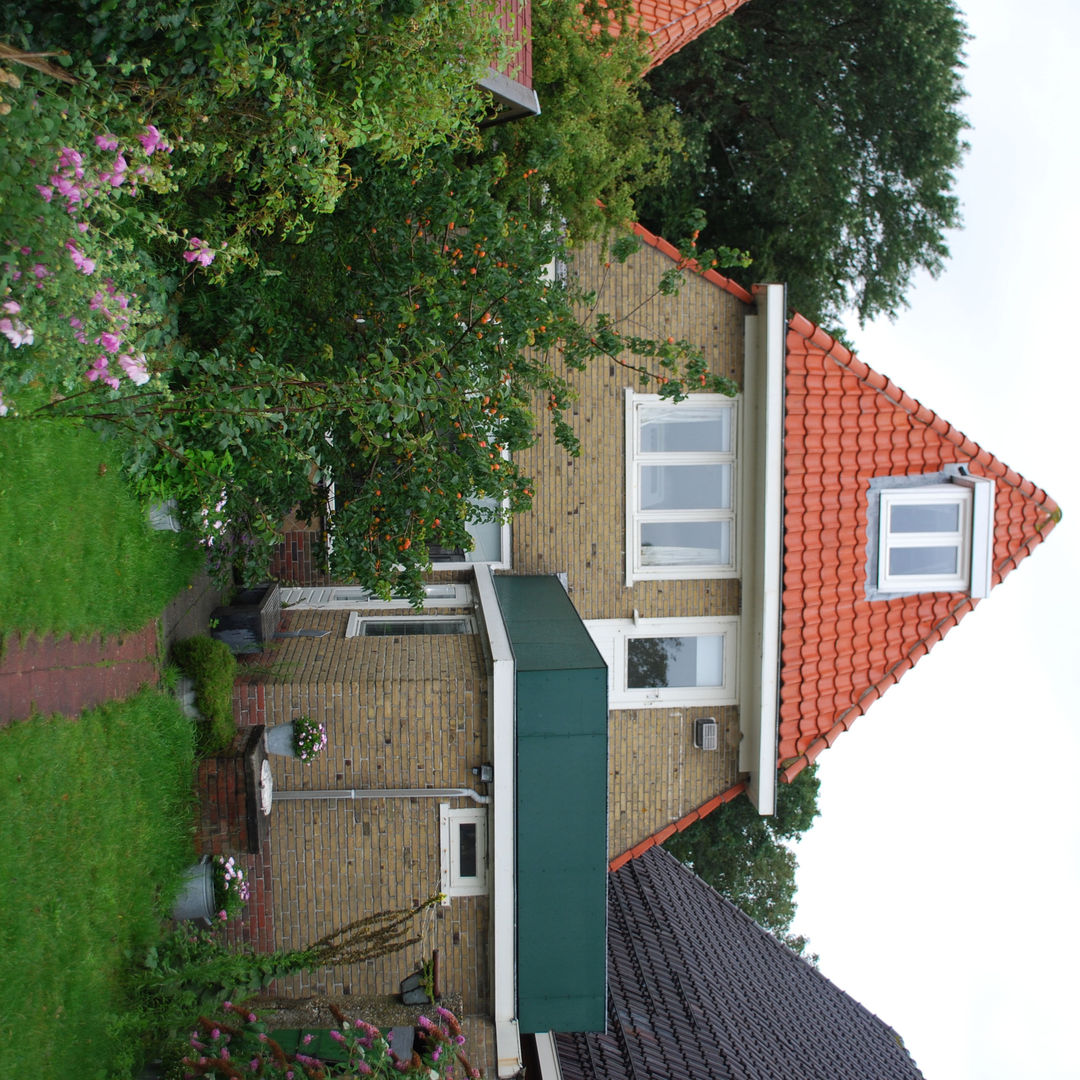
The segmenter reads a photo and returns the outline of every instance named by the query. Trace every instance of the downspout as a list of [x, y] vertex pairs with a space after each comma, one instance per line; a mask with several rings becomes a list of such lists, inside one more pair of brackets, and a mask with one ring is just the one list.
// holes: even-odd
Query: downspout
[[467, 797], [480, 804], [486, 805], [491, 802], [491, 797], [466, 788], [386, 788], [382, 789], [295, 790], [274, 790], [273, 797], [275, 802], [282, 800], [318, 800], [323, 801], [341, 799], [412, 798], [444, 798]]

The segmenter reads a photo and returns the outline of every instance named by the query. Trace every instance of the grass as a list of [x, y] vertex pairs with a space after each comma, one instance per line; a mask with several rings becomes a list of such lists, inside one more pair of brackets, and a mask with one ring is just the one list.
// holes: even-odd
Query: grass
[[78, 720], [40, 717], [0, 730], [0, 813], [5, 839], [0, 869], [0, 1078], [105, 1077], [130, 1066], [124, 1055], [138, 1055], [130, 1029], [139, 1017], [125, 995], [125, 975], [134, 956], [157, 940], [184, 868], [194, 861], [192, 838], [193, 730], [174, 700], [146, 690], [132, 699], [85, 712]]
[[0, 639], [11, 632], [86, 635], [93, 632], [116, 633], [137, 629], [160, 613], [170, 599], [186, 585], [203, 561], [203, 553], [187, 538], [171, 532], [156, 532], [149, 527], [146, 512], [128, 490], [114, 449], [89, 429], [67, 421], [30, 421], [8, 418], [0, 422], [0, 578]]

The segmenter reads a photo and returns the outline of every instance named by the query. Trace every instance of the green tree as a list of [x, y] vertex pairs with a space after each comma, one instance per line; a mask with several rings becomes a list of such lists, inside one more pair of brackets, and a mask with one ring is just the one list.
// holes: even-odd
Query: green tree
[[789, 933], [796, 909], [796, 856], [786, 844], [804, 834], [818, 814], [817, 800], [820, 783], [813, 766], [800, 772], [791, 784], [779, 784], [775, 815], [762, 816], [744, 795], [673, 836], [664, 846], [700, 877], [801, 954], [807, 941]]
[[[543, 110], [538, 117], [490, 130], [488, 144], [505, 151], [520, 169], [537, 168], [547, 198], [556, 208], [568, 238], [576, 243], [634, 219], [636, 194], [645, 186], [665, 183], [672, 158], [680, 152], [682, 143], [672, 107], [645, 108], [642, 99], [646, 88], [640, 76], [648, 67], [647, 41], [627, 23], [635, 8], [631, 0], [537, 0], [533, 5], [533, 83]], [[617, 36], [599, 28], [603, 26], [618, 28]]]
[[878, 314], [896, 315], [916, 270], [939, 274], [948, 255], [944, 234], [961, 223], [953, 181], [965, 149], [961, 75], [967, 31], [951, 0], [753, 0], [649, 75], [653, 103], [678, 110], [686, 143], [685, 155], [673, 166], [671, 183], [650, 188], [638, 201], [643, 222], [665, 234], [682, 235], [690, 212], [705, 211], [704, 241], [722, 241], [750, 251], [754, 280], [787, 280], [792, 304], [812, 318], [827, 321], [853, 306], [863, 321]]

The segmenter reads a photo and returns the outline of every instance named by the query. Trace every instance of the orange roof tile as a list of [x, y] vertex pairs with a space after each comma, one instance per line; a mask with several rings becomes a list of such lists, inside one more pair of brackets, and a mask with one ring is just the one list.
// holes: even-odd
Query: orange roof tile
[[971, 473], [996, 479], [993, 576], [995, 586], [1045, 538], [1061, 514], [1049, 496], [863, 362], [824, 331], [796, 313], [788, 325], [785, 400], [785, 542], [782, 626], [781, 693], [778, 759], [782, 780], [789, 781], [836, 739], [979, 602], [963, 595], [945, 592], [867, 601], [866, 594], [867, 490], [871, 477], [940, 472], [947, 464], [965, 464]]
[[747, 0], [637, 0], [635, 5], [641, 27], [649, 34], [652, 53], [650, 68], [658, 66], [702, 33], [729, 15]]
[[745, 303], [753, 303], [753, 298], [750, 292], [737, 283], [711, 269], [702, 271], [697, 261], [684, 259], [676, 247], [666, 240], [654, 234], [639, 224], [633, 223], [632, 228], [635, 235], [645, 243], [666, 255], [680, 266], [699, 275]]

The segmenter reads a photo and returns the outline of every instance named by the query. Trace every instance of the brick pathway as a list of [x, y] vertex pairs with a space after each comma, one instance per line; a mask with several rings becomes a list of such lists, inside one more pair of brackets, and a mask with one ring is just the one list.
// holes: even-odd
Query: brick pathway
[[75, 716], [83, 709], [96, 706], [109, 700], [128, 697], [145, 684], [156, 685], [158, 678], [158, 619], [136, 632], [105, 638], [98, 635], [75, 641], [69, 635], [59, 639], [50, 636], [20, 640], [16, 637], [9, 638], [0, 660], [0, 725], [27, 718], [34, 712]]
[[168, 605], [161, 618], [150, 621], [139, 631], [106, 637], [96, 635], [76, 641], [69, 636], [20, 639], [13, 634], [0, 654], [0, 726], [29, 717], [32, 713], [73, 715], [109, 700], [129, 697], [145, 684], [158, 684], [158, 630], [163, 633], [166, 648], [178, 639], [207, 632], [209, 613], [222, 598], [202, 573]]

